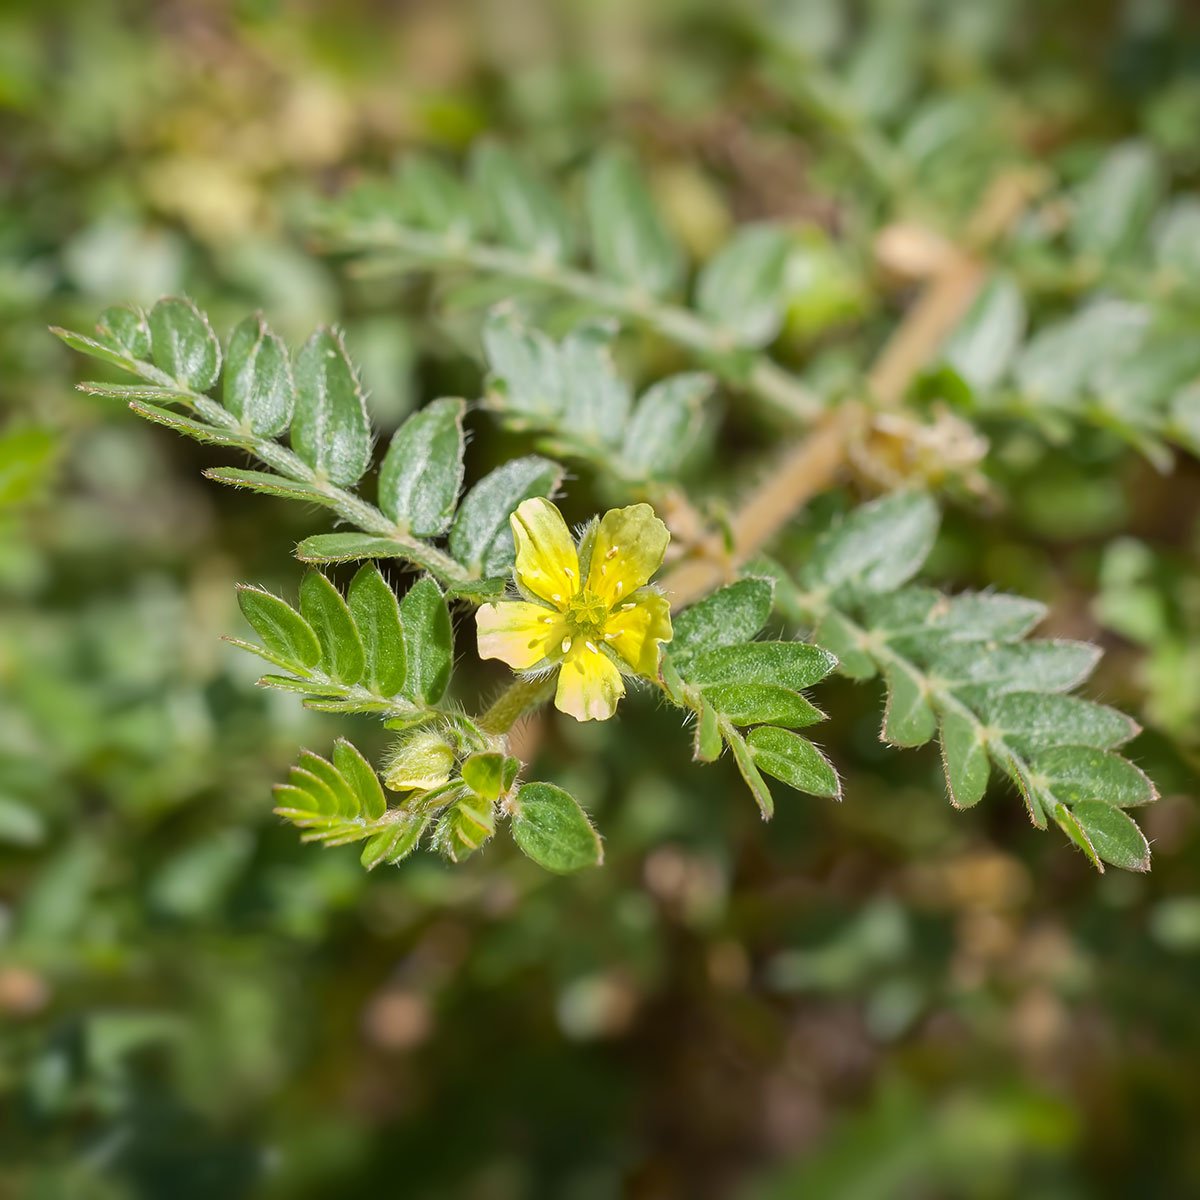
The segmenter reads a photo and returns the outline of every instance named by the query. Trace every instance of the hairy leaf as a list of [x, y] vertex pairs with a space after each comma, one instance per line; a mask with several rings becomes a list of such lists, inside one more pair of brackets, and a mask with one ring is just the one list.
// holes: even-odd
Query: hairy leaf
[[403, 597], [400, 608], [407, 664], [406, 694], [418, 701], [434, 704], [440, 700], [448, 685], [452, 669], [453, 657], [452, 628], [448, 609], [442, 593], [432, 578], [424, 577], [416, 582]]
[[284, 663], [302, 673], [307, 669], [317, 666], [321, 659], [321, 645], [315, 632], [302, 616], [281, 599], [261, 589], [248, 585], [238, 585], [237, 592], [239, 606], [244, 616], [262, 639], [266, 647]]
[[243, 320], [234, 330], [230, 338], [226, 358], [223, 391], [223, 406], [259, 436], [274, 437], [286, 430], [290, 424], [295, 402], [295, 388], [289, 354], [282, 341], [272, 332], [260, 314]]
[[389, 697], [403, 692], [406, 676], [406, 652], [397, 597], [375, 566], [369, 562], [358, 570], [350, 584], [347, 595], [348, 607], [361, 639], [365, 657], [364, 684], [379, 695]]
[[340, 485], [352, 485], [359, 480], [369, 465], [371, 456], [371, 430], [362, 389], [339, 332], [321, 328], [311, 336], [299, 353], [295, 366], [296, 400], [291, 432], [292, 445], [301, 459], [320, 474]]
[[379, 483], [379, 505], [386, 515], [414, 534], [424, 537], [440, 535], [450, 526], [464, 472], [463, 456], [465, 448], [464, 418], [467, 404], [461, 399], [438, 399], [407, 419], [394, 435], [381, 467]]
[[336, 587], [319, 571], [308, 571], [303, 579], [300, 588], [300, 609], [304, 618], [315, 632], [321, 646], [323, 670], [333, 678], [347, 685], [353, 685], [361, 679], [365, 665], [363, 644], [346, 604]]
[[473, 572], [486, 576], [502, 575], [510, 571], [514, 558], [514, 549], [509, 516], [523, 500], [538, 496], [551, 498], [560, 484], [564, 473], [558, 464], [536, 455], [512, 460], [483, 477], [465, 496], [459, 507], [449, 534], [449, 550], [456, 560]]
[[205, 392], [214, 386], [220, 373], [221, 359], [220, 343], [207, 318], [190, 299], [168, 298], [159, 301], [150, 312], [148, 320], [154, 364], [183, 386], [197, 392]]
[[785, 729], [770, 727], [761, 727], [750, 732], [745, 741], [753, 761], [760, 769], [795, 789], [816, 796], [840, 798], [841, 788], [835, 771], [828, 761], [810, 741]]

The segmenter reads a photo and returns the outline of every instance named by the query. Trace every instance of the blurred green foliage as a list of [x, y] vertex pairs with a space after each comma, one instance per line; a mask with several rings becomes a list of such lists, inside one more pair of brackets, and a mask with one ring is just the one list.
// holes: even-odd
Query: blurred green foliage
[[[1200, 31], [1184, 3], [974, 0], [611, 3], [305, 4], [258, 0], [157, 4], [15, 0], [0, 12], [0, 733], [0, 1191], [20, 1197], [605, 1197], [1182, 1196], [1199, 1191], [1200, 834], [1196, 822], [1199, 473], [1187, 453], [1163, 476], [1164, 447], [1196, 446], [1194, 391], [1091, 369], [1160, 360], [1157, 344], [1190, 340], [1197, 319]], [[1003, 248], [1026, 317], [993, 308], [988, 333], [1026, 346], [1012, 387], [967, 332], [923, 385], [929, 404], [955, 403], [987, 431], [986, 518], [970, 497], [949, 512], [930, 565], [940, 584], [1018, 590], [1050, 605], [1054, 633], [1102, 641], [1107, 652], [1093, 695], [1133, 712], [1147, 729], [1132, 751], [1164, 793], [1145, 821], [1156, 859], [1150, 876], [1094, 876], [1083, 859], [1033, 831], [1012, 802], [955, 814], [942, 802], [938, 756], [879, 744], [879, 693], [841, 681], [826, 689], [823, 746], [844, 773], [842, 805], [789, 796], [766, 837], [731, 762], [695, 771], [675, 715], [635, 700], [608, 726], [539, 723], [540, 771], [578, 795], [606, 832], [606, 868], [561, 882], [499, 845], [452, 871], [428, 855], [366, 876], [353, 849], [305, 850], [270, 812], [270, 789], [303, 744], [326, 753], [344, 724], [254, 687], [255, 667], [218, 640], [237, 625], [233, 582], [249, 578], [291, 595], [297, 571], [287, 549], [326, 522], [278, 501], [220, 493], [197, 477], [212, 456], [71, 389], [79, 364], [44, 331], [48, 323], [85, 328], [105, 304], [187, 291], [225, 328], [259, 305], [291, 341], [324, 320], [342, 322], [384, 429], [430, 394], [479, 395], [475, 310], [507, 289], [342, 270], [316, 252], [306, 214], [414, 146], [455, 158], [482, 132], [505, 138], [559, 179], [612, 140], [635, 146], [690, 260], [706, 259], [741, 221], [781, 220], [796, 232], [778, 352], [824, 394], [846, 392], [912, 297], [903, 266], [914, 222], [954, 240], [998, 167], [1036, 159], [1060, 185]], [[722, 456], [695, 469], [732, 488], [775, 435], [770, 421], [732, 403]], [[639, 335], [621, 349], [640, 384], [682, 367], [675, 347]], [[853, 494], [839, 489], [814, 502], [790, 535], [795, 559]], [[471, 447], [472, 479], [503, 456], [482, 442]]]

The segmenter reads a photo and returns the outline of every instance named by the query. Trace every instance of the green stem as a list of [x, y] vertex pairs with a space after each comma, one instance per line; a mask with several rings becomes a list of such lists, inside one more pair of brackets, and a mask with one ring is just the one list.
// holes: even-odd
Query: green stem
[[741, 344], [730, 333], [702, 319], [689, 309], [660, 302], [645, 292], [599, 278], [584, 271], [530, 257], [508, 249], [380, 221], [364, 226], [346, 225], [330, 229], [342, 247], [361, 252], [396, 251], [395, 263], [385, 258], [372, 264], [377, 269], [411, 271], [414, 261], [425, 267], [460, 268], [538, 285], [581, 300], [652, 329], [667, 338], [702, 355], [748, 353], [755, 355], [747, 373], [740, 368], [735, 381], [771, 408], [792, 419], [806, 423], [825, 408], [824, 401], [796, 378], [764, 355]]
[[[887, 645], [871, 639], [867, 631], [839, 608], [838, 613], [850, 633], [861, 637], [863, 650], [873, 661], [882, 674], [889, 665], [904, 670], [926, 686], [926, 695], [932, 708], [939, 714], [954, 713], [970, 721], [992, 761], [1015, 784], [1025, 800], [1031, 821], [1039, 828], [1045, 828], [1048, 815], [1036, 795], [1027, 791], [1024, 783], [1033, 773], [1029, 763], [993, 730], [986, 730], [978, 715], [949, 688], [940, 686], [916, 664]], [[816, 627], [826, 607], [825, 603], [808, 602], [805, 594], [794, 588], [785, 588], [777, 591], [777, 601], [784, 614], [801, 624]]]
[[198, 416], [213, 427], [234, 432], [245, 438], [247, 447], [259, 460], [283, 476], [309, 484], [331, 500], [334, 511], [363, 531], [383, 537], [412, 553], [413, 560], [437, 574], [445, 581], [466, 582], [472, 579], [471, 573], [447, 554], [424, 541], [418, 541], [403, 531], [379, 509], [353, 492], [334, 484], [312, 468], [293, 452], [275, 441], [261, 437], [245, 429], [232, 414], [208, 396], [185, 387], [152, 365], [130, 359], [128, 369], [147, 381], [172, 390], [178, 399], [186, 401]]
[[533, 679], [518, 677], [478, 719], [477, 724], [486, 732], [506, 735], [522, 716], [543, 704], [553, 695], [557, 680], [552, 676]]

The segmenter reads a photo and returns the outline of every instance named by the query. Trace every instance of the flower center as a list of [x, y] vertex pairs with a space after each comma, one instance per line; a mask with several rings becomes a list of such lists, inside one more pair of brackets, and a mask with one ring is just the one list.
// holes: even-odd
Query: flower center
[[573, 636], [593, 637], [602, 631], [608, 616], [608, 609], [601, 597], [592, 591], [584, 589], [571, 598], [567, 605], [564, 616]]

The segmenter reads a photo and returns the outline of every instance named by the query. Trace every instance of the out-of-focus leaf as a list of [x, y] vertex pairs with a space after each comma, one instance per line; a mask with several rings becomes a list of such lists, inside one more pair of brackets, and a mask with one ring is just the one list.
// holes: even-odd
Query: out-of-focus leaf
[[1144, 236], [1163, 191], [1162, 167], [1153, 148], [1146, 143], [1129, 141], [1110, 150], [1090, 178], [1081, 186], [1077, 198], [1077, 209], [1070, 230], [1071, 241], [1078, 252], [1107, 257], [1116, 256], [1135, 248]]
[[776, 227], [763, 225], [743, 227], [701, 270], [697, 283], [696, 301], [701, 312], [738, 341], [749, 346], [762, 346], [773, 340], [782, 325], [785, 308], [784, 285], [788, 251], [788, 236]]
[[485, 142], [477, 145], [471, 157], [470, 167], [473, 187], [500, 240], [508, 245], [542, 259], [558, 262], [566, 261], [570, 256], [574, 240], [570, 219], [554, 191], [511, 152], [497, 143]]
[[632, 157], [623, 151], [612, 150], [598, 155], [589, 166], [586, 182], [586, 198], [593, 257], [601, 273], [653, 295], [669, 293], [678, 283], [682, 268], [682, 257], [662, 218]]
[[1027, 317], [1023, 296], [1017, 283], [1008, 275], [997, 274], [988, 281], [945, 346], [942, 357], [976, 392], [986, 392], [995, 387], [1005, 375], [1024, 334]]
[[621, 458], [626, 467], [650, 477], [670, 477], [679, 470], [696, 441], [703, 424], [703, 408], [713, 389], [713, 378], [700, 372], [672, 376], [652, 386], [639, 399], [626, 426]]

